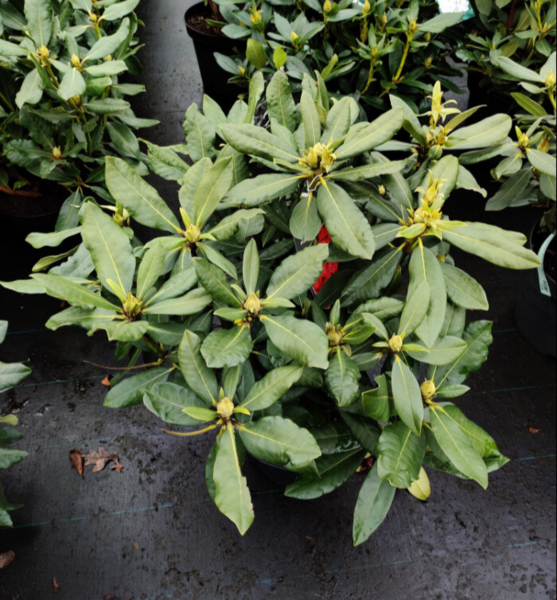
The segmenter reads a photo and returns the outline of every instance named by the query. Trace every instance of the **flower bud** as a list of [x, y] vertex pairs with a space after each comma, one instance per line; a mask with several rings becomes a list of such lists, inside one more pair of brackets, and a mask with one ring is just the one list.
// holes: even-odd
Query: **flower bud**
[[521, 134], [518, 141], [519, 147], [523, 148], [524, 149], [529, 148], [530, 144], [530, 142], [529, 137], [525, 134]]
[[414, 19], [411, 21], [410, 21], [408, 29], [408, 33], [410, 36], [414, 36], [417, 33], [418, 29], [417, 21]]
[[538, 150], [544, 153], [548, 153], [550, 149], [550, 144], [549, 137], [545, 136], [542, 140], [538, 146]]
[[437, 254], [437, 259], [442, 263], [446, 263], [446, 256], [443, 254], [439, 254], [438, 256]]
[[387, 191], [384, 185], [380, 185], [378, 189], [380, 195], [384, 197], [386, 195], [386, 191]]
[[557, 78], [555, 74], [551, 71], [550, 71], [547, 76], [545, 80], [545, 85], [549, 88], [555, 87], [557, 84]]
[[431, 40], [431, 33], [429, 32], [427, 32], [424, 37], [425, 41], [428, 42]]
[[399, 353], [402, 349], [404, 342], [403, 337], [399, 335], [394, 335], [389, 341], [389, 346], [392, 352], [395, 353]]
[[427, 380], [422, 383], [421, 387], [421, 391], [423, 399], [427, 401], [431, 401], [436, 395], [437, 389], [435, 384], [432, 380]]
[[256, 315], [262, 310], [262, 305], [259, 296], [255, 293], [252, 292], [245, 302], [244, 307], [245, 310], [252, 315]]
[[98, 19], [97, 15], [93, 12], [89, 12], [89, 19], [91, 23], [96, 24], [98, 23]]
[[330, 0], [326, 0], [323, 6], [324, 13], [327, 14], [332, 11], [332, 4]]
[[61, 160], [63, 156], [63, 155], [62, 151], [60, 147], [54, 147], [52, 151], [52, 155], [53, 159], [57, 160]]
[[443, 153], [443, 149], [440, 145], [436, 145], [432, 147], [431, 147], [428, 152], [428, 156], [433, 160], [438, 160], [442, 157]]
[[251, 24], [258, 24], [262, 22], [262, 13], [258, 9], [253, 9], [250, 13]]
[[245, 77], [246, 73], [246, 69], [242, 66], [238, 66], [238, 69], [240, 76]]
[[193, 224], [191, 224], [187, 227], [186, 232], [186, 237], [187, 241], [191, 244], [196, 244], [199, 240], [201, 235], [201, 231], [198, 227]]
[[78, 56], [74, 54], [71, 58], [71, 63], [75, 68], [80, 69], [82, 65], [82, 63]]
[[370, 13], [371, 9], [371, 5], [369, 1], [370, 0], [365, 0], [365, 3], [363, 9], [363, 14], [366, 15]]
[[296, 45], [298, 44], [299, 36], [293, 31], [292, 31], [290, 36], [292, 44]]
[[431, 67], [432, 63], [432, 57], [429, 57], [425, 60], [424, 65], [425, 67], [429, 69]]
[[50, 53], [49, 49], [45, 46], [44, 45], [39, 48], [39, 54], [40, 58], [46, 61], [49, 59]]
[[230, 420], [234, 414], [234, 410], [235, 408], [234, 404], [230, 399], [225, 397], [217, 403], [217, 411], [219, 416], [225, 421], [230, 421]]

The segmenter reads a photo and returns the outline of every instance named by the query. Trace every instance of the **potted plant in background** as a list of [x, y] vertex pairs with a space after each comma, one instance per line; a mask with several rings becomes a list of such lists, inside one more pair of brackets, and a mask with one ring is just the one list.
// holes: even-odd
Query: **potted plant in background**
[[[106, 407], [121, 408], [142, 403], [169, 425], [202, 428], [172, 433], [183, 436], [214, 435], [216, 441], [207, 463], [207, 489], [221, 511], [245, 534], [255, 518], [242, 468], [245, 452], [298, 475], [286, 494], [301, 499], [316, 498], [341, 486], [364, 464], [368, 467], [355, 511], [354, 543], [363, 543], [384, 521], [398, 489], [407, 489], [424, 501], [430, 494], [429, 480], [423, 465], [488, 485], [488, 473], [507, 463], [491, 437], [462, 414], [456, 400], [468, 391], [464, 380], [486, 360], [491, 340], [491, 322], [466, 323], [466, 310], [487, 310], [486, 293], [472, 277], [455, 266], [451, 251], [453, 245], [506, 268], [529, 269], [539, 266], [538, 257], [525, 247], [526, 236], [484, 224], [451, 221], [442, 210], [459, 178], [460, 164], [452, 149], [488, 149], [506, 138], [468, 128], [445, 135], [415, 190], [409, 185], [407, 171], [419, 170], [413, 150], [407, 160], [390, 161], [376, 151], [413, 122], [399, 105], [371, 123], [359, 120], [360, 112], [351, 97], [330, 103], [315, 81], [296, 104], [286, 76], [277, 72], [265, 93], [270, 127], [254, 126], [254, 117], [265, 90], [261, 73], [251, 79], [249, 105], [239, 100], [227, 115], [206, 98], [204, 114], [197, 108], [188, 110], [187, 143], [194, 166], [182, 168], [179, 221], [154, 189], [120, 158], [107, 160], [106, 181], [118, 209], [111, 217], [90, 201], [82, 213], [83, 252], [91, 257], [84, 277], [77, 281], [69, 260], [26, 283], [10, 284], [65, 300], [71, 307], [49, 320], [49, 328], [76, 324], [92, 332], [101, 329], [118, 342], [117, 357], [128, 360], [128, 378], [113, 385], [105, 400]], [[429, 112], [430, 125], [441, 132], [451, 109], [437, 96]], [[312, 288], [329, 260], [340, 263], [339, 270], [315, 297]], [[132, 234], [135, 222], [157, 229], [163, 234], [144, 245]], [[324, 223], [330, 235], [330, 245], [314, 243]], [[156, 169], [175, 179], [177, 170], [166, 172], [160, 153]], [[105, 233], [108, 244], [100, 244], [99, 232]], [[141, 365], [141, 354], [155, 357]], [[165, 154], [168, 165], [173, 163], [171, 150]]]
[[[19, 422], [15, 415], [0, 416], [0, 471], [4, 471], [20, 462], [27, 456], [27, 452], [10, 448], [14, 444], [24, 437], [15, 427]], [[0, 361], [0, 394], [20, 384], [32, 371], [26, 365], [19, 363], [4, 363]], [[22, 507], [8, 502], [1, 484], [0, 483], [0, 527], [11, 527], [13, 524], [9, 512]], [[4, 343], [8, 328], [8, 323], [0, 320], [0, 344]]]

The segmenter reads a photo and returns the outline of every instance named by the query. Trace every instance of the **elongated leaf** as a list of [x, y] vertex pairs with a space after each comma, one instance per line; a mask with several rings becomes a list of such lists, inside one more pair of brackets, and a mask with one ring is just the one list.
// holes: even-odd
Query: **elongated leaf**
[[473, 278], [463, 271], [453, 266], [446, 263], [441, 263], [441, 267], [447, 288], [448, 295], [452, 302], [456, 305], [469, 310], [489, 310], [489, 304], [486, 293], [482, 286]]
[[430, 497], [432, 492], [429, 478], [424, 468], [422, 466], [419, 477], [408, 489], [411, 495], [412, 495], [422, 502], [426, 502]]
[[72, 68], [67, 71], [64, 76], [58, 90], [58, 95], [63, 99], [67, 101], [74, 96], [81, 96], [85, 93], [87, 85], [80, 71], [76, 68]]
[[289, 391], [292, 386], [299, 380], [302, 375], [303, 371], [302, 367], [290, 366], [276, 368], [271, 371], [262, 379], [252, 386], [242, 404], [242, 406], [252, 412], [259, 410], [265, 410], [271, 406]]
[[393, 503], [396, 493], [396, 489], [387, 481], [382, 481], [379, 477], [376, 464], [369, 473], [361, 489], [359, 494], [354, 516], [353, 537], [355, 547], [362, 544], [382, 525]]
[[510, 132], [512, 125], [512, 120], [509, 115], [501, 114], [497, 114], [470, 126], [458, 129], [450, 135], [447, 144], [447, 148], [454, 150], [472, 150], [492, 147], [504, 142]]
[[163, 243], [158, 243], [147, 251], [138, 269], [137, 284], [137, 298], [142, 299], [150, 291], [157, 281], [163, 270], [166, 257], [166, 252]]
[[23, 460], [28, 456], [28, 453], [24, 451], [4, 448], [0, 448], [0, 471], [5, 470], [17, 464]]
[[325, 183], [321, 187], [318, 193], [318, 207], [333, 241], [336, 247], [356, 257], [371, 260], [375, 251], [375, 242], [371, 227], [366, 218], [347, 193], [333, 182]]
[[447, 336], [437, 340], [430, 349], [424, 343], [422, 352], [416, 350], [407, 352], [411, 357], [418, 361], [431, 365], [445, 365], [454, 363], [465, 351], [468, 347], [466, 342], [459, 338], [451, 336]]
[[296, 108], [287, 76], [280, 69], [273, 77], [267, 88], [267, 109], [270, 118], [275, 120], [293, 133], [296, 128]]
[[542, 152], [536, 149], [529, 149], [527, 152], [528, 159], [533, 166], [542, 173], [543, 173], [551, 177], [555, 177], [557, 173], [557, 168], [555, 158], [555, 156]]
[[114, 53], [118, 48], [126, 39], [128, 35], [130, 26], [130, 20], [127, 18], [122, 21], [118, 30], [113, 35], [101, 37], [93, 46], [85, 58], [84, 61], [100, 60]]
[[328, 338], [322, 329], [313, 323], [300, 320], [290, 316], [273, 317], [263, 316], [262, 321], [271, 340], [280, 350], [297, 361], [300, 365], [324, 369], [328, 368]]
[[0, 361], [0, 393], [5, 391], [18, 385], [31, 373], [31, 369], [25, 365], [18, 363], [13, 363], [7, 364]]
[[251, 207], [252, 206], [260, 206], [278, 198], [289, 196], [295, 192], [300, 182], [299, 175], [285, 174], [271, 174], [267, 175], [261, 175], [254, 178], [246, 179], [230, 190], [223, 200], [224, 203]]
[[125, 0], [109, 6], [104, 12], [103, 15], [104, 20], [111, 21], [115, 21], [121, 19], [126, 16], [133, 12], [138, 5], [140, 0]]
[[378, 475], [383, 480], [388, 480], [392, 486], [401, 489], [408, 489], [419, 477], [426, 451], [426, 440], [425, 435], [418, 437], [402, 422], [397, 422], [385, 428], [379, 440], [377, 449], [378, 457]]
[[217, 161], [213, 167], [207, 172], [197, 189], [194, 200], [194, 220], [196, 225], [200, 228], [202, 228], [218, 206], [222, 198], [231, 187], [233, 176], [233, 168], [232, 159], [230, 158], [221, 161]]
[[321, 136], [321, 125], [314, 99], [308, 92], [303, 91], [301, 96], [300, 109], [304, 126], [305, 144], [305, 149], [309, 150], [319, 143]]
[[340, 407], [346, 407], [352, 405], [358, 398], [360, 394], [359, 383], [361, 375], [360, 370], [356, 363], [348, 357], [344, 351], [339, 348], [331, 360], [325, 375], [325, 380], [328, 390], [331, 395], [337, 402]]
[[253, 344], [249, 328], [245, 327], [233, 327], [231, 330], [220, 329], [212, 332], [205, 340], [201, 348], [201, 352], [208, 366], [214, 368], [234, 367], [243, 364], [249, 357], [253, 349]]
[[144, 225], [174, 233], [180, 229], [177, 219], [155, 189], [149, 185], [125, 162], [121, 159], [113, 157], [106, 157], [106, 182], [111, 195], [127, 209], [135, 220]]
[[290, 466], [296, 468], [302, 467], [321, 456], [321, 449], [310, 432], [300, 427], [290, 420], [279, 417], [267, 417], [240, 427], [241, 438], [249, 453], [260, 459], [281, 466]]
[[25, 14], [29, 31], [33, 40], [38, 48], [43, 47], [49, 47], [54, 25], [54, 14], [52, 0], [25, 0]]
[[145, 392], [149, 390], [157, 384], [166, 381], [174, 368], [157, 367], [145, 371], [141, 373], [128, 378], [114, 386], [109, 392], [104, 401], [104, 406], [108, 408], [120, 409], [139, 404], [141, 403]]
[[325, 455], [316, 460], [316, 466], [319, 474], [309, 474], [299, 477], [297, 481], [286, 488], [285, 496], [295, 498], [302, 500], [309, 500], [318, 498], [330, 493], [341, 486], [353, 476], [360, 465], [366, 454], [365, 450], [354, 449], [347, 452], [343, 452], [330, 455]]
[[352, 98], [345, 97], [332, 106], [327, 117], [325, 128], [321, 141], [324, 145], [341, 139], [348, 133], [351, 123], [351, 102], [353, 102]]
[[403, 160], [391, 161], [372, 164], [332, 172], [328, 178], [337, 181], [344, 181], [357, 182], [383, 175], [391, 174], [400, 172], [407, 163]]
[[233, 425], [229, 425], [224, 433], [217, 441], [217, 451], [213, 474], [215, 486], [215, 502], [220, 511], [236, 525], [241, 535], [244, 535], [252, 524], [254, 519], [253, 507], [250, 494], [246, 480], [242, 475]]
[[235, 294], [227, 280], [226, 276], [221, 269], [213, 265], [204, 259], [198, 258], [194, 260], [195, 269], [199, 282], [211, 296], [220, 302], [232, 307], [240, 308], [242, 304]]
[[423, 402], [419, 383], [409, 367], [398, 357], [396, 358], [392, 373], [392, 385], [393, 397], [396, 410], [401, 419], [417, 436], [421, 436], [424, 413]]
[[253, 238], [248, 244], [244, 253], [243, 266], [243, 277], [245, 289], [248, 295], [257, 291], [257, 285], [260, 273], [260, 259], [256, 243]]
[[19, 91], [16, 96], [16, 104], [21, 109], [25, 104], [34, 105], [40, 102], [43, 96], [44, 84], [40, 74], [36, 68], [27, 74]]
[[215, 373], [208, 368], [201, 354], [201, 340], [197, 335], [190, 331], [186, 330], [178, 351], [178, 358], [181, 371], [189, 387], [210, 406], [218, 400], [218, 395], [219, 389]]
[[308, 291], [315, 283], [319, 278], [323, 270], [323, 265], [329, 254], [329, 250], [327, 244], [318, 244], [315, 246], [311, 246], [285, 259], [274, 272], [269, 283], [267, 294], [268, 299], [275, 298], [279, 298], [292, 299]]
[[151, 304], [143, 310], [145, 314], [156, 315], [163, 315], [184, 316], [197, 314], [212, 303], [213, 297], [203, 289], [195, 289], [182, 297], [174, 298]]
[[299, 157], [295, 149], [280, 138], [270, 133], [262, 128], [251, 125], [244, 124], [242, 125], [225, 125], [221, 126], [221, 131], [224, 138], [232, 147], [241, 152], [266, 159], [270, 161], [277, 159], [292, 163], [297, 162]]
[[505, 72], [522, 81], [526, 81], [538, 83], [543, 83], [543, 78], [539, 74], [532, 70], [517, 63], [508, 57], [504, 56], [500, 56], [495, 59], [496, 64]]
[[66, 301], [73, 305], [81, 307], [89, 307], [94, 306], [100, 308], [115, 311], [121, 309], [107, 300], [97, 293], [91, 291], [84, 286], [59, 276], [43, 274], [34, 274], [33, 278], [43, 286], [49, 294], [55, 297]]
[[458, 470], [466, 476], [476, 481], [486, 490], [488, 486], [488, 475], [487, 468], [482, 458], [458, 424], [458, 423], [449, 417], [442, 407], [430, 409], [430, 415], [431, 425], [435, 438], [443, 451]]
[[295, 238], [304, 242], [309, 242], [314, 240], [317, 236], [323, 225], [323, 221], [318, 212], [317, 200], [313, 195], [303, 196], [292, 212], [290, 220], [290, 231]]
[[430, 301], [431, 294], [431, 290], [427, 281], [422, 281], [409, 296], [401, 316], [399, 331], [400, 335], [410, 336], [421, 324], [427, 313]]

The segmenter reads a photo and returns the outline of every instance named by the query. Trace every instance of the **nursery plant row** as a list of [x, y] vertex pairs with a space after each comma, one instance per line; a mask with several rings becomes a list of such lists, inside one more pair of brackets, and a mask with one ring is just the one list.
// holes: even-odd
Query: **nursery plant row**
[[[157, 124], [135, 116], [129, 98], [146, 91], [128, 77], [140, 73], [137, 0], [0, 0], [0, 219], [14, 218], [21, 207], [54, 207], [57, 217], [51, 233], [32, 232], [26, 240], [36, 249], [55, 248], [58, 254], [40, 259], [29, 278], [0, 284], [10, 291], [62, 299], [69, 307], [49, 318], [48, 329], [77, 326], [116, 344], [115, 358], [127, 368], [106, 393], [105, 406], [117, 410], [141, 404], [164, 422], [168, 433], [178, 437], [211, 436], [215, 443], [207, 459], [206, 486], [218, 509], [245, 535], [255, 518], [243, 467], [249, 457], [286, 483], [286, 496], [303, 500], [317, 499], [359, 476], [362, 484], [354, 513], [353, 543], [363, 544], [384, 521], [400, 489], [425, 502], [433, 491], [428, 474], [440, 470], [488, 488], [489, 474], [508, 463], [489, 434], [468, 419], [457, 405], [470, 388], [464, 383], [488, 359], [492, 322], [467, 319], [468, 311], [488, 311], [488, 297], [479, 282], [457, 265], [455, 248], [505, 268], [532, 271], [551, 297], [551, 262], [545, 256], [555, 234], [555, 0], [526, 3], [480, 0], [470, 13], [441, 14], [436, 3], [414, 0], [370, 3], [277, 0], [247, 3], [224, 0], [188, 11], [188, 29], [197, 45], [212, 44], [222, 50], [200, 65], [208, 96], [185, 112], [184, 142], [166, 148], [137, 137], [137, 130]], [[451, 220], [445, 208], [452, 195], [485, 197], [488, 211], [532, 204], [544, 206], [533, 238], [484, 223]], [[0, 420], [0, 471], [25, 458], [25, 452], [10, 448], [21, 437], [12, 414]], [[460, 73], [450, 58], [466, 62], [470, 77], [471, 108], [462, 112], [443, 97], [446, 90], [460, 93], [450, 78]], [[17, 385], [30, 373], [28, 365], [0, 363], [0, 392]], [[176, 184], [178, 199], [170, 206], [144, 178], [151, 173]], [[0, 525], [11, 525], [10, 506], [0, 487]], [[227, 78], [229, 95], [214, 84]], [[4, 341], [8, 324], [0, 321], [0, 342]]]

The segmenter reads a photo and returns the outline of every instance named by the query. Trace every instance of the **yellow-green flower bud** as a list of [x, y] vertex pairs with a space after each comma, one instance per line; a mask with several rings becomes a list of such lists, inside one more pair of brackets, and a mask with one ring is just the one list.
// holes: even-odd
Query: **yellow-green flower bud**
[[71, 63], [75, 68], [80, 69], [81, 69], [82, 65], [82, 63], [78, 56], [74, 54], [71, 58]]
[[446, 263], [446, 256], [443, 254], [439, 254], [438, 256], [437, 254], [437, 259], [442, 263]]
[[201, 235], [201, 231], [195, 224], [190, 224], [186, 230], [186, 237], [187, 241], [191, 244], [196, 244], [199, 240]]
[[424, 37], [425, 41], [428, 42], [431, 40], [431, 33], [429, 32], [427, 32]]
[[339, 346], [343, 344], [343, 335], [341, 326], [335, 326], [330, 323], [326, 323], [326, 332], [329, 340], [329, 344], [331, 347], [335, 347]]
[[299, 36], [293, 31], [292, 31], [290, 36], [292, 44], [296, 45], [298, 44]]
[[234, 413], [235, 408], [234, 404], [230, 399], [225, 397], [217, 403], [217, 411], [219, 416], [225, 421], [230, 421]]
[[530, 142], [529, 138], [526, 134], [522, 134], [519, 136], [518, 143], [519, 147], [523, 149], [526, 149], [530, 147]]
[[49, 49], [45, 46], [44, 45], [39, 48], [39, 56], [43, 61], [47, 62], [50, 56], [50, 52]]
[[424, 66], [429, 69], [431, 67], [432, 63], [432, 57], [428, 57], [424, 62]]
[[63, 153], [60, 147], [54, 147], [52, 151], [52, 155], [53, 159], [57, 160], [61, 160], [63, 156]]
[[89, 12], [89, 19], [91, 23], [96, 24], [98, 23], [98, 19], [97, 15], [93, 12]]
[[410, 36], [414, 36], [417, 33], [418, 29], [417, 21], [414, 19], [411, 21], [410, 21], [408, 29], [408, 33]]
[[238, 66], [238, 69], [240, 76], [245, 77], [246, 73], [246, 69], [244, 67], [240, 66]]
[[423, 399], [427, 401], [431, 401], [435, 398], [437, 390], [435, 383], [431, 380], [427, 380], [422, 383], [421, 387], [421, 391]]
[[366, 15], [370, 13], [371, 9], [371, 5], [369, 1], [370, 0], [366, 0], [363, 9], [363, 14]]
[[330, 0], [325, 0], [325, 2], [323, 6], [324, 13], [327, 14], [332, 11], [332, 4]]
[[380, 185], [378, 189], [380, 195], [384, 197], [386, 194], [386, 189], [384, 185]]
[[245, 302], [244, 304], [244, 308], [249, 314], [253, 315], [257, 315], [262, 309], [262, 305], [259, 296], [255, 293], [252, 292]]
[[261, 11], [256, 8], [255, 8], [250, 11], [250, 15], [251, 23], [254, 24], [258, 24], [262, 22], [262, 15]]
[[135, 319], [141, 312], [142, 307], [142, 303], [130, 292], [128, 295], [127, 300], [124, 302], [123, 307], [124, 314], [130, 319]]
[[539, 151], [544, 153], [548, 153], [550, 149], [550, 143], [549, 138], [548, 136], [544, 136], [544, 137], [538, 146]]
[[399, 353], [402, 349], [404, 342], [403, 337], [399, 335], [394, 335], [389, 341], [389, 346], [392, 352], [395, 353]]
[[545, 85], [549, 88], [555, 87], [557, 84], [557, 78], [555, 74], [551, 71], [550, 71], [547, 76], [545, 80]]

